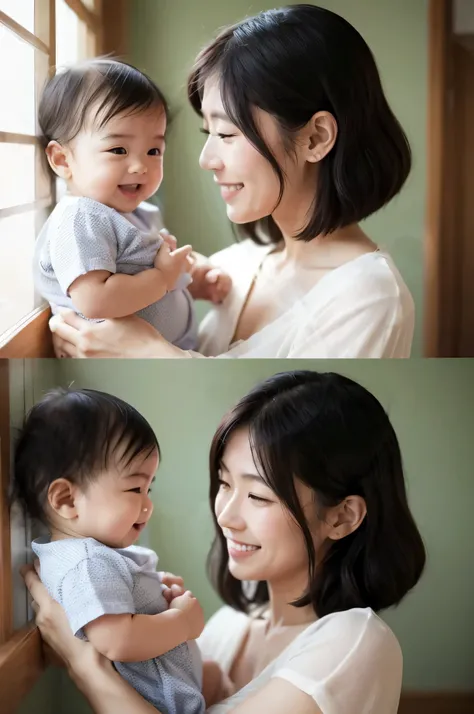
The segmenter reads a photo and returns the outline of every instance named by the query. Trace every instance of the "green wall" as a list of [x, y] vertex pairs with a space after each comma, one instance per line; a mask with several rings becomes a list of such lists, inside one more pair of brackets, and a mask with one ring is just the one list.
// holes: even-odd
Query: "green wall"
[[[211, 39], [218, 28], [277, 5], [273, 0], [255, 3], [248, 0], [207, 0], [200, 2], [192, 0], [141, 0], [130, 3], [130, 61], [149, 73], [162, 88], [177, 114], [169, 136], [165, 164], [165, 177], [161, 196], [168, 225], [182, 243], [190, 242], [203, 253], [209, 254], [233, 242], [232, 230], [226, 216], [225, 208], [209, 173], [198, 168], [198, 159], [204, 139], [198, 132], [200, 122], [188, 106], [185, 91], [187, 73], [199, 49]], [[338, 12], [358, 28], [375, 54], [390, 103], [405, 129], [413, 148], [414, 168], [405, 189], [388, 207], [367, 221], [366, 228], [373, 239], [392, 254], [414, 297], [417, 308], [417, 324], [413, 355], [421, 355], [423, 303], [423, 246], [425, 195], [427, 60], [427, 0], [318, 0], [318, 4]]]
[[64, 361], [60, 362], [58, 380], [61, 384], [96, 388], [116, 394], [132, 403], [149, 419], [156, 431], [163, 451], [163, 459], [153, 491], [155, 510], [147, 536], [149, 544], [159, 553], [161, 567], [183, 574], [188, 585], [201, 600], [208, 616], [219, 604], [207, 580], [203, 564], [213, 535], [207, 500], [208, 480], [207, 463], [209, 443], [222, 414], [257, 381], [278, 371], [299, 368], [339, 371], [359, 381], [376, 394], [389, 412], [400, 440], [405, 463], [411, 507], [427, 544], [428, 566], [422, 581], [397, 609], [386, 616], [401, 642], [405, 663], [405, 688], [420, 690], [472, 689], [472, 663], [474, 659], [474, 643], [468, 626], [474, 594], [474, 579], [468, 565], [472, 562], [471, 515], [474, 487], [473, 473], [474, 445], [472, 438], [474, 391], [474, 361], [233, 361], [194, 361], [190, 363], [159, 361]]

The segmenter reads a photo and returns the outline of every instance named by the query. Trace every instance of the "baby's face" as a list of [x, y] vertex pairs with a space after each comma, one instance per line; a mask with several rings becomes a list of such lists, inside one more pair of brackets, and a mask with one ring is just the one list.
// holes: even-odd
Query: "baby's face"
[[149, 456], [138, 455], [129, 465], [118, 464], [103, 473], [75, 498], [77, 517], [74, 522], [74, 529], [79, 537], [92, 537], [110, 547], [117, 548], [128, 547], [137, 541], [141, 532], [150, 518], [153, 511], [153, 504], [149, 496], [150, 490], [159, 461], [158, 453], [156, 450]]
[[[165, 147], [166, 118], [163, 110], [154, 108], [137, 114], [117, 115], [98, 131], [90, 120], [68, 147], [68, 163], [71, 175], [68, 185], [69, 191], [74, 195], [91, 198], [119, 211], [125, 213], [135, 210], [142, 201], [146, 200], [156, 192], [161, 183], [163, 175], [163, 155]], [[95, 111], [91, 110], [90, 114], [91, 120], [95, 115]]]

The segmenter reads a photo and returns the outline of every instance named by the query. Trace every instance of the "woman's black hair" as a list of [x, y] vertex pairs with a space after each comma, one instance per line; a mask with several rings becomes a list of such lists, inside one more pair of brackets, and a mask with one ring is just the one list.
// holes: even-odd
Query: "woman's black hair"
[[[330, 112], [336, 119], [338, 130], [335, 146], [320, 162], [314, 203], [309, 212], [307, 223], [296, 237], [305, 242], [366, 218], [388, 203], [402, 188], [411, 169], [411, 152], [406, 135], [390, 108], [384, 94], [377, 66], [371, 51], [362, 37], [349, 22], [333, 12], [310, 4], [297, 5], [266, 11], [223, 30], [215, 40], [200, 52], [188, 80], [188, 97], [195, 111], [201, 115], [204, 84], [211, 77], [218, 78], [224, 108], [230, 119], [270, 164], [280, 181], [280, 201], [284, 191], [285, 175], [258, 128], [254, 111], [257, 107], [278, 120], [284, 145], [290, 152], [294, 135], [307, 124], [314, 114], [321, 111]], [[259, 221], [244, 225], [244, 232], [258, 243], [266, 242], [261, 233], [276, 244], [283, 237], [272, 217], [268, 216]]]
[[39, 141], [44, 151], [52, 140], [62, 144], [67, 144], [75, 138], [83, 128], [93, 107], [95, 114], [95, 126], [100, 129], [116, 116], [126, 112], [130, 114], [144, 112], [154, 108], [163, 110], [169, 120], [169, 110], [167, 102], [161, 91], [148, 76], [131, 65], [119, 60], [107, 58], [96, 58], [71, 67], [52, 76], [46, 83], [39, 103], [38, 120], [40, 131]]
[[[356, 607], [370, 607], [376, 612], [397, 604], [420, 579], [426, 558], [423, 542], [408, 506], [401, 455], [397, 437], [386, 413], [376, 398], [362, 386], [342, 375], [301, 370], [277, 374], [256, 386], [224, 417], [214, 436], [210, 452], [210, 499], [216, 531], [208, 562], [210, 578], [223, 600], [236, 609], [248, 612], [251, 606], [269, 602], [267, 582], [259, 582], [253, 595], [229, 571], [226, 541], [214, 513], [215, 500], [220, 487], [219, 470], [229, 439], [237, 429], [248, 428], [251, 448], [258, 472], [301, 528], [308, 554], [308, 588], [293, 604], [298, 607], [311, 604], [318, 617]], [[361, 496], [366, 503], [367, 513], [360, 526], [351, 535], [332, 541], [318, 563], [312, 536], [296, 492], [295, 478], [314, 490], [317, 517], [324, 518], [325, 510], [341, 503], [349, 496]]]
[[140, 455], [147, 457], [156, 449], [160, 452], [159, 444], [152, 428], [145, 418], [131, 405], [112, 395], [89, 389], [60, 389], [49, 391], [28, 413], [15, 444], [11, 490], [11, 501], [19, 503], [28, 516], [43, 523], [47, 522], [45, 509], [49, 485], [56, 479], [63, 478], [80, 485], [87, 485], [113, 464], [127, 465]]

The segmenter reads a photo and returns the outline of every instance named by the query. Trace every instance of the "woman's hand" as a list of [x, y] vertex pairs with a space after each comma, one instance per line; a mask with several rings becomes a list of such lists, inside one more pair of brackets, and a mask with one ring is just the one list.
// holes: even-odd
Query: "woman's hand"
[[21, 572], [33, 600], [32, 606], [36, 614], [36, 622], [45, 643], [52, 649], [56, 656], [49, 658], [53, 661], [60, 662], [66, 665], [70, 671], [82, 666], [89, 667], [101, 657], [91, 644], [75, 637], [72, 632], [63, 609], [58, 603], [51, 598], [32, 565], [24, 567]]
[[98, 322], [87, 321], [77, 315], [71, 310], [61, 310], [59, 314], [52, 317], [49, 324], [53, 335], [53, 343], [56, 357], [89, 358], [161, 358], [191, 357], [188, 353], [183, 351], [167, 342], [150, 324], [135, 315]]

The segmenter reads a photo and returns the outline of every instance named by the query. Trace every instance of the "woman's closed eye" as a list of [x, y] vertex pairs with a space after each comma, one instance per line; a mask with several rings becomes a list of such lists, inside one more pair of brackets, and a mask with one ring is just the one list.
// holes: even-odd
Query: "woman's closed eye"
[[255, 494], [250, 493], [248, 498], [255, 502], [264, 504], [268, 504], [272, 503], [272, 501], [266, 498], [264, 498]]
[[208, 130], [202, 128], [201, 127], [200, 132], [207, 136], [216, 136], [221, 139], [227, 139], [232, 138], [236, 136], [235, 134], [227, 134], [220, 132], [213, 134]]
[[[248, 498], [256, 503], [267, 504], [273, 503], [273, 501], [269, 499], [262, 497], [252, 493], [248, 493]], [[218, 482], [220, 490], [226, 491], [230, 489], [230, 484], [221, 477], [219, 477]]]

